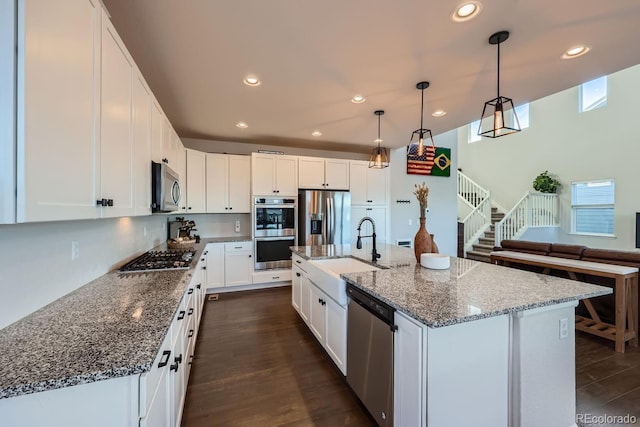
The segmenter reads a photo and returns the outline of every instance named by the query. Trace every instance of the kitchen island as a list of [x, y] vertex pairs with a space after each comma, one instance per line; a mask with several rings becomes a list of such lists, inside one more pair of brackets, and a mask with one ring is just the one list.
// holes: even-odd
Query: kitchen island
[[[443, 270], [428, 270], [417, 264], [412, 249], [380, 244], [379, 270], [340, 274], [345, 281], [397, 309], [395, 319], [398, 328], [394, 337], [394, 426], [437, 426], [463, 425], [486, 426], [575, 426], [575, 371], [574, 308], [580, 299], [604, 295], [612, 292], [609, 288], [452, 257], [450, 268]], [[358, 249], [353, 246], [292, 247], [293, 254], [310, 263], [320, 259], [352, 257], [371, 264], [371, 247]]]

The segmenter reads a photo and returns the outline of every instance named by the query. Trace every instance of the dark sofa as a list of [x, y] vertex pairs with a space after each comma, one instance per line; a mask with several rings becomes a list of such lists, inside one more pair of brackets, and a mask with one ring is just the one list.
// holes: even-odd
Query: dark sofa
[[[503, 240], [500, 247], [494, 247], [495, 251], [505, 250], [572, 259], [602, 263], [635, 267], [640, 268], [640, 252], [614, 250], [591, 248], [585, 246], [557, 243], [549, 243], [518, 240]], [[615, 323], [615, 296], [611, 294], [591, 299], [591, 302], [603, 321], [613, 324]], [[584, 274], [577, 275], [579, 280], [586, 282], [613, 288], [614, 283], [613, 279]], [[529, 271], [541, 272], [543, 268], [512, 262], [510, 266]], [[582, 301], [576, 309], [577, 314], [587, 316], [587, 311]], [[568, 277], [567, 273], [561, 270], [552, 270], [550, 274], [561, 277]]]

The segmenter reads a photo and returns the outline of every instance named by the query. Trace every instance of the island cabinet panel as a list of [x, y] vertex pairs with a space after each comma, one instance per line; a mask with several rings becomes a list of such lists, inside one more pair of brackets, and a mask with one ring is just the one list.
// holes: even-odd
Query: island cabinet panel
[[[427, 367], [427, 426], [509, 426], [509, 361], [510, 323], [509, 314], [484, 319], [436, 328], [429, 328], [426, 359]], [[465, 402], [462, 409], [459, 402]]]
[[303, 320], [308, 326], [310, 325], [311, 305], [311, 287], [313, 286], [307, 277], [304, 274], [301, 279], [300, 286], [300, 315]]
[[325, 306], [327, 298], [323, 292], [311, 283], [310, 288], [310, 310], [309, 327], [318, 340], [323, 344], [325, 339], [325, 331], [326, 313]]
[[300, 290], [303, 272], [303, 271], [295, 265], [292, 268], [292, 305], [297, 312], [300, 313]]
[[401, 312], [395, 311], [395, 323], [397, 327], [394, 337], [394, 427], [414, 427], [425, 426], [426, 418], [426, 358], [427, 327], [417, 322]]
[[347, 352], [346, 348], [347, 338], [347, 310], [342, 306], [335, 302], [332, 298], [325, 296], [324, 299], [326, 301], [325, 310], [326, 310], [325, 317], [326, 324], [325, 333], [325, 349], [334, 362], [344, 375], [346, 375], [346, 356]]

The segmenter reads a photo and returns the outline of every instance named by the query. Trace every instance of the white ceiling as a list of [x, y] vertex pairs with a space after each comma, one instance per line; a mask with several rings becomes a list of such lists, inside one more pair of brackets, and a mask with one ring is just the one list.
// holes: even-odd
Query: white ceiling
[[[425, 125], [436, 135], [478, 119], [485, 101], [496, 96], [496, 47], [488, 44], [489, 35], [500, 30], [510, 30], [511, 38], [501, 45], [501, 95], [513, 98], [516, 105], [531, 101], [640, 62], [640, 0], [484, 0], [481, 14], [470, 22], [454, 23], [449, 15], [461, 1], [445, 0], [321, 0], [104, 0], [116, 27], [180, 137], [314, 147], [328, 144], [336, 149], [365, 150], [372, 146], [377, 132], [376, 109], [386, 110], [381, 126], [384, 145], [396, 148], [408, 144], [411, 132], [420, 127], [420, 91], [414, 86], [425, 79], [432, 84], [425, 92]], [[575, 44], [588, 44], [593, 48], [587, 55], [569, 60], [560, 59], [564, 51]], [[263, 84], [253, 88], [242, 84], [246, 74], [257, 74]], [[357, 105], [349, 101], [357, 92], [366, 96], [367, 102]], [[442, 119], [430, 116], [438, 108], [448, 112]], [[234, 125], [242, 120], [250, 126], [240, 130]], [[315, 129], [324, 133], [319, 139], [310, 135]]]

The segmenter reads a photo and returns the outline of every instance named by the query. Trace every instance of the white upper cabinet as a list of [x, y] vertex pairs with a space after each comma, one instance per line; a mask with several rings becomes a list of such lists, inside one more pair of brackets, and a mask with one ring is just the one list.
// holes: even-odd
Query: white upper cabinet
[[298, 188], [317, 189], [349, 190], [349, 161], [340, 159], [329, 159], [309, 157], [301, 157], [298, 158], [299, 164]]
[[186, 200], [186, 211], [189, 213], [204, 213], [206, 208], [206, 177], [205, 173], [206, 163], [206, 153], [189, 149], [186, 149], [186, 156], [187, 167], [186, 174], [186, 182], [182, 179], [183, 187], [183, 196]]
[[250, 188], [251, 158], [247, 156], [219, 154], [208, 153], [206, 156], [206, 178], [207, 182], [206, 211], [209, 213], [250, 213], [251, 209], [250, 198]]
[[364, 161], [356, 161], [352, 160], [350, 163], [350, 183], [351, 201], [352, 205], [387, 205], [389, 202], [389, 168], [379, 169], [368, 167], [368, 162]]
[[16, 201], [15, 184], [15, 154], [16, 150], [15, 139], [15, 120], [16, 116], [15, 105], [15, 72], [16, 62], [15, 13], [16, 3], [12, 1], [2, 1], [0, 5], [0, 58], [3, 58], [0, 62], [0, 224], [15, 223], [15, 206]]
[[252, 153], [251, 168], [252, 190], [253, 195], [297, 196], [298, 166], [298, 157], [294, 156], [276, 155], [257, 153]]
[[133, 76], [134, 65], [132, 60], [105, 12], [103, 12], [102, 46], [101, 111], [101, 130], [100, 155], [101, 165], [100, 186], [101, 190], [98, 199], [108, 200], [108, 207], [102, 207], [102, 217], [111, 217], [130, 216], [135, 214], [133, 180], [133, 124], [132, 120]]
[[152, 102], [151, 93], [141, 75], [137, 72], [134, 79], [133, 100], [133, 127], [134, 161], [135, 215], [151, 215], [151, 194], [150, 190], [151, 186], [150, 160], [151, 156], [151, 134], [152, 130], [151, 126]]
[[99, 0], [72, 0], [61, 2], [45, 0], [17, 2], [20, 9], [18, 27], [17, 126], [17, 222], [96, 218], [101, 214], [96, 204], [99, 185], [99, 139], [101, 8]]
[[[154, 98], [152, 101], [151, 118], [151, 145], [152, 147], [151, 160], [157, 163], [161, 163], [163, 158], [163, 138], [164, 116], [161, 108]], [[149, 164], [149, 171], [151, 167]]]

